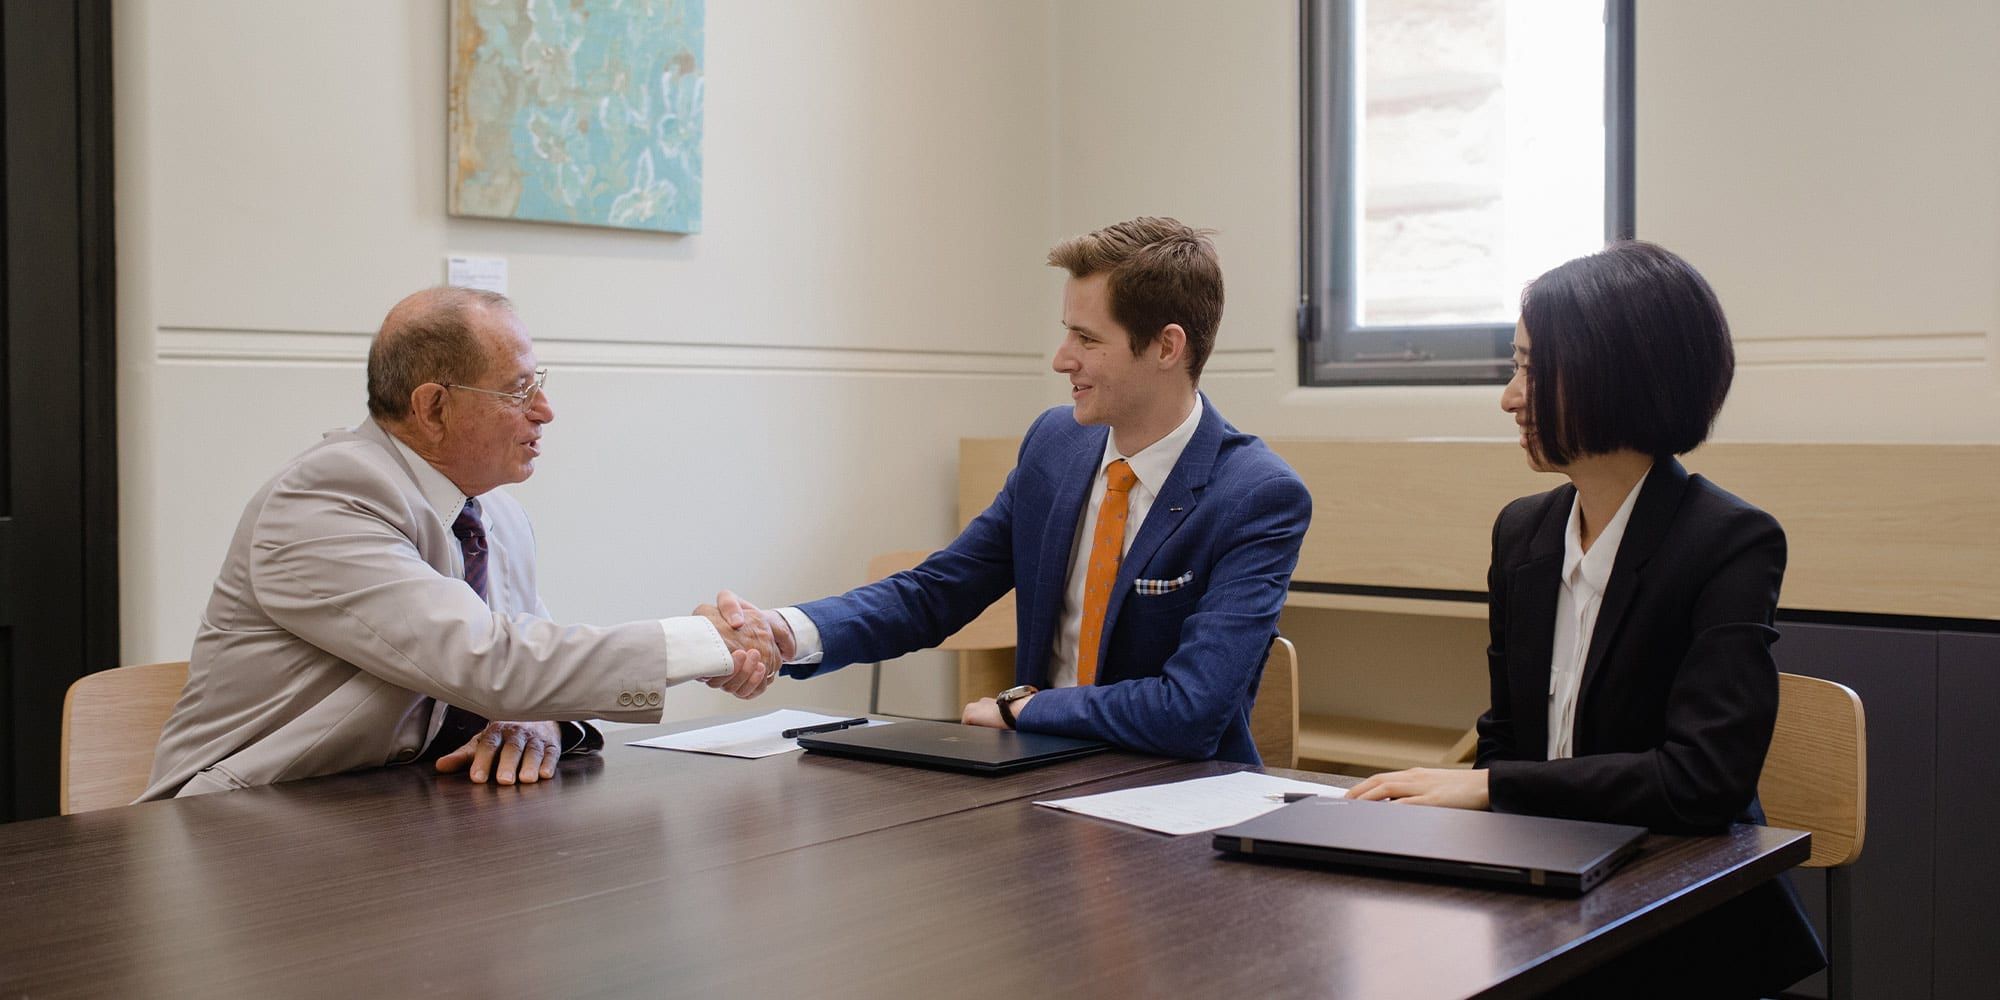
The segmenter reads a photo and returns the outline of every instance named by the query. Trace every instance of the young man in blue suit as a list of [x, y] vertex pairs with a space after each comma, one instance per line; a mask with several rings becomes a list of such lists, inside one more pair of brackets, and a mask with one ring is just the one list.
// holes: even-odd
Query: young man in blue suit
[[718, 600], [725, 620], [760, 614], [777, 635], [787, 674], [804, 678], [851, 663], [883, 661], [942, 642], [1012, 588], [1018, 592], [1016, 687], [964, 707], [965, 723], [1101, 740], [1138, 751], [1188, 758], [1260, 762], [1248, 728], [1250, 708], [1310, 516], [1310, 495], [1296, 474], [1257, 438], [1233, 428], [1196, 388], [1222, 313], [1224, 282], [1208, 236], [1169, 218], [1139, 218], [1065, 241], [1051, 250], [1047, 262], [1070, 272], [1063, 299], [1063, 339], [1052, 366], [1070, 380], [1073, 406], [1050, 409], [1027, 430], [1015, 468], [994, 501], [955, 541], [914, 568], [844, 594], [791, 608], [762, 612], [726, 592]]

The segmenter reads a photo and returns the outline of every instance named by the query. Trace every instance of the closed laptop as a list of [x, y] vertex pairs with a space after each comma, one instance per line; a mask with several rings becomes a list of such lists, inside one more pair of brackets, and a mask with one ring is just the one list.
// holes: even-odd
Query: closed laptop
[[1647, 830], [1635, 826], [1318, 796], [1279, 808], [1241, 824], [1214, 831], [1215, 849], [1240, 855], [1417, 873], [1456, 879], [1512, 884], [1556, 893], [1581, 894], [1595, 887], [1635, 853]]
[[1009, 773], [1106, 750], [1104, 743], [1057, 736], [930, 721], [901, 721], [893, 724], [851, 728], [831, 733], [800, 735], [798, 745], [810, 751], [895, 763], [985, 774]]

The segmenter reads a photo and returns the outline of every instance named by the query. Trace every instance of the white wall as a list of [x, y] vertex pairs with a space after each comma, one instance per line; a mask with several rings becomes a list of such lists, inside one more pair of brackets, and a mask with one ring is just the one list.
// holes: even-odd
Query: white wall
[[2000, 5], [1986, 0], [1929, 0], [1908, 4], [1773, 2], [1639, 4], [1639, 233], [1682, 250], [1710, 276], [1731, 315], [1745, 366], [1720, 431], [1736, 439], [2000, 442], [2000, 373], [1995, 348], [2000, 322], [2000, 63], [1992, 53], [2000, 32]]
[[[446, 5], [389, 0], [332, 4], [230, 0], [161, 4], [132, 0], [115, 6], [119, 241], [123, 652], [127, 663], [183, 657], [242, 502], [277, 465], [328, 429], [361, 419], [366, 338], [400, 295], [441, 280], [447, 252], [508, 257], [512, 295], [550, 368], [555, 420], [537, 476], [515, 489], [537, 521], [545, 599], [558, 615], [597, 623], [684, 612], [725, 584], [770, 604], [809, 599], [855, 584], [870, 553], [944, 543], [955, 528], [955, 447], [959, 436], [1016, 434], [1037, 408], [1060, 282], [1039, 266], [1054, 230], [1047, 11], [1043, 3], [937, 4], [922, 0], [719, 0], [708, 4], [704, 233], [684, 237], [446, 217]], [[866, 705], [864, 670], [776, 691], [779, 698], [849, 709]], [[933, 670], [893, 708], [938, 712], [948, 671]], [[733, 705], [703, 687], [674, 693], [678, 715]]]
[[[560, 615], [599, 622], [682, 611], [723, 583], [776, 603], [846, 587], [870, 552], [942, 542], [951, 532], [956, 439], [1018, 433], [1033, 412], [1064, 397], [1047, 371], [1061, 278], [1038, 263], [1054, 239], [1145, 212], [1216, 228], [1229, 284], [1228, 316], [1204, 386], [1239, 426], [1271, 436], [1502, 436], [1493, 388], [1298, 389], [1292, 325], [1297, 293], [1297, 12], [1293, 0], [710, 0], [704, 234], [682, 238], [445, 216], [446, 13], [439, 2], [120, 1], [116, 7], [124, 653], [128, 662], [182, 657], [240, 503], [277, 464], [327, 428], [359, 419], [365, 337], [396, 297], [440, 279], [448, 251], [507, 256], [514, 295], [550, 366], [558, 418], [539, 475], [518, 489], [538, 521], [547, 600]], [[1718, 434], [1735, 440], [2000, 441], [2000, 115], [1999, 5], [1981, 0], [1918, 3], [1641, 1], [1638, 26], [1638, 231], [1687, 255], [1715, 282], [1736, 325], [1742, 367]], [[780, 689], [795, 701], [855, 707], [864, 675]], [[679, 715], [721, 705], [698, 690], [676, 695]], [[937, 688], [909, 696], [937, 711], [945, 671], [927, 671]]]
[[[1738, 3], [1731, 0], [1640, 0], [1637, 26], [1637, 233], [1685, 254], [1716, 284], [1738, 337], [1739, 380], [1717, 429], [1720, 439], [1782, 441], [2000, 441], [2000, 374], [1994, 346], [2000, 315], [2000, 106], [1999, 5], [1987, 0], [1932, 0], [1890, 7], [1858, 0]], [[1230, 295], [1218, 347], [1234, 362], [1204, 385], [1237, 424], [1264, 435], [1338, 437], [1509, 436], [1494, 388], [1298, 388], [1292, 330], [1298, 291], [1297, 4], [1284, 0], [1218, 4], [1197, 0], [1092, 0], [1055, 6], [1061, 147], [1058, 229], [1083, 229], [1145, 210], [1216, 228]]]

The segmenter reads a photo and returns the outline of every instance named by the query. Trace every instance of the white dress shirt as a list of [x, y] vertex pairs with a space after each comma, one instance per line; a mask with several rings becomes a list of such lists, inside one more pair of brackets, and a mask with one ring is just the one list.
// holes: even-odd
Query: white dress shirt
[[1549, 688], [1547, 758], [1552, 760], [1573, 757], [1575, 716], [1584, 669], [1602, 600], [1628, 520], [1644, 480], [1630, 489], [1629, 493], [1586, 553], [1581, 544], [1580, 495], [1574, 499], [1565, 530], [1565, 549], [1555, 624]]
[[1108, 490], [1104, 470], [1115, 461], [1125, 459], [1137, 480], [1129, 494], [1125, 532], [1120, 547], [1121, 558], [1130, 547], [1159, 492], [1198, 427], [1203, 410], [1198, 394], [1189, 415], [1171, 432], [1131, 457], [1123, 455], [1117, 450], [1115, 433], [1108, 435], [1090, 494], [1080, 513], [1080, 525], [1073, 539], [1063, 609], [1055, 630], [1049, 673], [1051, 687], [1074, 686], [1077, 682], [1077, 663], [1090, 547], [1095, 534], [1099, 507]]
[[[1087, 552], [1095, 532], [1098, 508], [1106, 492], [1105, 468], [1118, 459], [1124, 459], [1138, 479], [1128, 497], [1127, 519], [1121, 554], [1128, 550], [1163, 485], [1199, 426], [1204, 407], [1198, 394], [1189, 413], [1174, 430], [1131, 457], [1123, 455], [1117, 450], [1115, 433], [1108, 435], [1093, 487], [1080, 513], [1080, 525], [1073, 540], [1064, 605], [1055, 635], [1050, 668], [1051, 686], [1075, 686], [1077, 677], [1076, 662], [1080, 636], [1083, 595], [1088, 568]], [[817, 626], [795, 606], [777, 609], [794, 631], [796, 652], [789, 662], [806, 664], [820, 663], [823, 653]]]

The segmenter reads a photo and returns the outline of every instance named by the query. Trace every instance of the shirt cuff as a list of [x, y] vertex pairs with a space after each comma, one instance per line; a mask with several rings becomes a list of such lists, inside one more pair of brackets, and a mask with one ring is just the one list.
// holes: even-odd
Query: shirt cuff
[[733, 669], [729, 648], [711, 622], [700, 615], [660, 619], [665, 645], [667, 674], [666, 683], [669, 687], [693, 679], [728, 675]]
[[795, 643], [795, 653], [787, 662], [797, 664], [819, 664], [823, 658], [823, 650], [819, 631], [810, 618], [797, 608], [788, 606], [776, 609], [792, 630]]
[[561, 756], [594, 753], [602, 749], [603, 741], [600, 731], [588, 723], [579, 721], [563, 721], [558, 723], [562, 736]]

